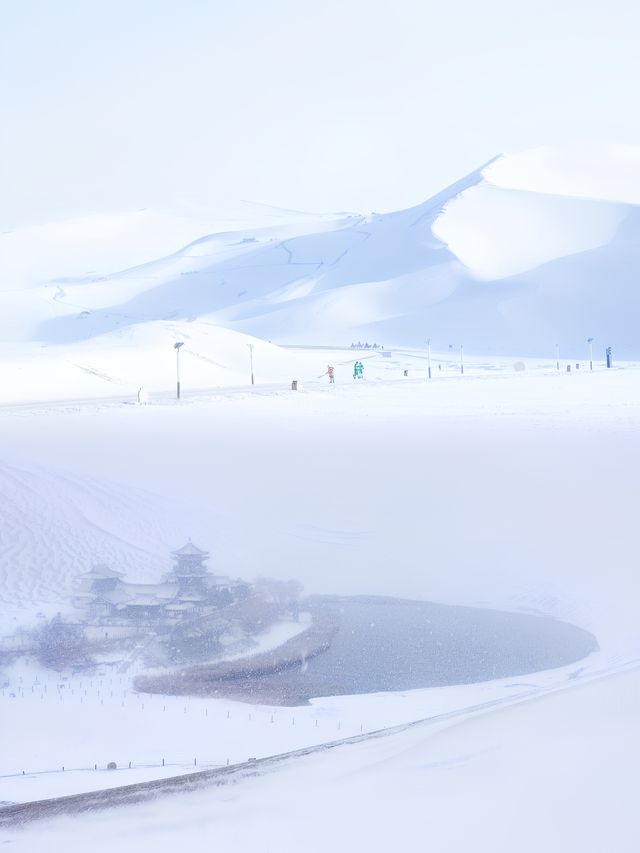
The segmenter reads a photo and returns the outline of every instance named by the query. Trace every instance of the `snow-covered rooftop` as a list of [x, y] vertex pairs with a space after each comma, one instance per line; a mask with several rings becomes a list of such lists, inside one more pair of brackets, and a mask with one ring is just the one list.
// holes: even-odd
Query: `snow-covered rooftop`
[[80, 576], [81, 578], [94, 579], [112, 579], [124, 577], [123, 573], [112, 569], [104, 564], [96, 564], [87, 572]]
[[209, 556], [209, 553], [199, 548], [189, 540], [186, 544], [177, 550], [172, 552], [172, 555], [177, 557], [184, 556], [196, 556], [204, 558]]

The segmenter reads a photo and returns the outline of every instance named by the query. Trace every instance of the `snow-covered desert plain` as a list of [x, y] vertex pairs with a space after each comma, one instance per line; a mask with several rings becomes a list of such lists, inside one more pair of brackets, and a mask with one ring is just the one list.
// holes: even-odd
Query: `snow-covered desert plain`
[[[2, 294], [0, 608], [4, 636], [66, 608], [77, 576], [95, 562], [106, 562], [140, 581], [154, 581], [168, 554], [190, 537], [211, 552], [211, 568], [223, 575], [301, 580], [307, 593], [384, 595], [553, 616], [592, 632], [599, 649], [571, 666], [475, 684], [313, 699], [309, 705], [287, 708], [220, 699], [135, 694], [130, 680], [136, 670], [64, 680], [23, 660], [2, 669], [0, 801], [22, 803], [236, 764], [348, 738], [351, 742], [264, 765], [206, 784], [110, 809], [5, 825], [1, 839], [16, 850], [209, 849], [296, 851], [417, 849], [635, 851], [640, 841], [635, 795], [639, 751], [640, 641], [636, 539], [640, 384], [634, 231], [640, 197], [640, 163], [636, 150], [598, 149], [579, 153], [544, 150], [498, 161], [417, 210], [379, 216], [308, 217], [276, 212], [268, 225], [242, 221], [232, 234], [206, 219], [177, 226], [167, 217], [102, 218], [2, 236], [5, 290]], [[175, 400], [176, 350], [180, 340], [183, 397]], [[350, 350], [356, 340], [384, 345], [384, 350]], [[356, 357], [365, 365], [364, 381], [351, 378]], [[603, 364], [606, 345], [614, 346], [614, 368]], [[595, 337], [593, 371], [586, 338]], [[426, 338], [433, 339], [428, 380]], [[613, 167], [622, 157], [627, 181]], [[251, 354], [257, 384], [248, 383]], [[324, 373], [333, 364], [335, 385]]]

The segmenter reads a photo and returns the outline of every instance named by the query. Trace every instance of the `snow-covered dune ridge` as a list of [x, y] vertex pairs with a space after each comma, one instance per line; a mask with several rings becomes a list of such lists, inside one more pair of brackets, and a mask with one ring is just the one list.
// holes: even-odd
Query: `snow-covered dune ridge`
[[483, 170], [483, 180], [450, 201], [434, 226], [434, 232], [477, 277], [489, 281], [504, 278], [534, 269], [554, 260], [607, 245], [615, 238], [616, 232], [632, 211], [631, 205], [640, 204], [640, 148], [629, 146], [587, 146], [540, 148], [496, 160]]
[[561, 149], [538, 149], [494, 160], [415, 208], [383, 214], [308, 215], [251, 206], [247, 215], [229, 215], [226, 222], [200, 211], [191, 217], [148, 212], [91, 219], [0, 236], [0, 331], [4, 339], [30, 347], [77, 347], [108, 335], [114, 350], [122, 344], [125, 331], [153, 324], [185, 322], [220, 326], [278, 343], [317, 343], [343, 345], [359, 339], [391, 345], [423, 345], [426, 337], [442, 348], [462, 344], [478, 353], [550, 355], [558, 342], [565, 353], [583, 354], [586, 337], [594, 337], [601, 348], [611, 344], [619, 358], [636, 358], [640, 352], [634, 321], [640, 300], [636, 283], [640, 275], [640, 148], [625, 146], [580, 146]]
[[496, 187], [588, 199], [640, 205], [640, 146], [615, 144], [605, 145], [591, 143], [553, 147], [545, 146], [498, 159], [489, 165], [484, 171], [483, 176], [486, 181]]
[[242, 202], [216, 210], [180, 203], [167, 209], [96, 213], [72, 219], [51, 222], [0, 234], [0, 280], [6, 285], [27, 287], [52, 281], [78, 277], [99, 278], [170, 255], [208, 234], [305, 222], [317, 222], [321, 217], [296, 211], [283, 210], [265, 205]]

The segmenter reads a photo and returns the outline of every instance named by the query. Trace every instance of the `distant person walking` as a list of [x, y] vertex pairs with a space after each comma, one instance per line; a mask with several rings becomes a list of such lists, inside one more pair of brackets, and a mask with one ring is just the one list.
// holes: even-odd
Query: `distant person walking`
[[335, 380], [335, 369], [332, 365], [328, 365], [326, 373], [327, 376], [328, 374], [330, 384], [334, 384]]
[[364, 367], [361, 361], [356, 361], [354, 365], [354, 369], [353, 378], [356, 379], [362, 379], [363, 377]]

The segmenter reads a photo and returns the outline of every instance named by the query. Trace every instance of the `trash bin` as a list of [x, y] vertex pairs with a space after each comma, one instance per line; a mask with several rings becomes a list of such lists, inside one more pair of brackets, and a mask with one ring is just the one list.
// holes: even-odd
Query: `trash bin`
[[293, 380], [291, 384], [291, 390], [298, 390], [298, 382], [297, 380]]

